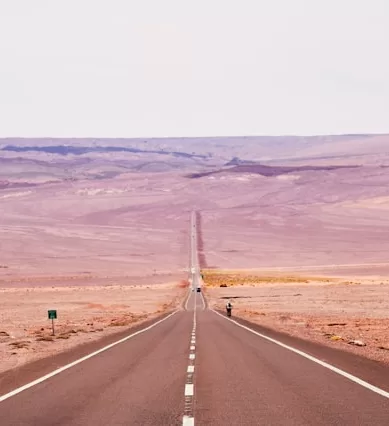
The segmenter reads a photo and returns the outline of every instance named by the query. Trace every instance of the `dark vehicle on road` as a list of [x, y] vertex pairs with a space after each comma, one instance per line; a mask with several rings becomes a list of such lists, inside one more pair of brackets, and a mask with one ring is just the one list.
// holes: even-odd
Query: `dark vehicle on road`
[[199, 287], [197, 287], [197, 292], [201, 292], [201, 288]]

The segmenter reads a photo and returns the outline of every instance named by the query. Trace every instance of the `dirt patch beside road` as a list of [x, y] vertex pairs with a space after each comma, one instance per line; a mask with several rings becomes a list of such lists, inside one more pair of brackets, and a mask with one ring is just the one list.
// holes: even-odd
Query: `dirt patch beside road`
[[[104, 336], [124, 330], [179, 306], [186, 294], [187, 290], [183, 282], [146, 286], [98, 286], [69, 287], [4, 288], [0, 289], [2, 308], [0, 314], [0, 373], [32, 361], [59, 353], [84, 343], [96, 340]], [[52, 336], [51, 322], [47, 317], [48, 309], [57, 309], [58, 318], [55, 322], [55, 336]]]
[[256, 282], [251, 275], [249, 284], [245, 282], [247, 275], [240, 277], [237, 273], [234, 281], [231, 277], [223, 282], [229, 286], [223, 288], [217, 287], [214, 278], [216, 274], [209, 279], [210, 275], [204, 274], [206, 286], [205, 291], [211, 307], [223, 309], [228, 299], [234, 304], [233, 315], [241, 317], [262, 325], [296, 336], [356, 353], [378, 361], [389, 363], [389, 280], [357, 280], [353, 278], [346, 280], [331, 279], [328, 283], [323, 280], [313, 280], [294, 281], [287, 276], [284, 283], [279, 275], [268, 282], [266, 276]]
[[244, 271], [234, 270], [216, 270], [204, 269], [202, 273], [208, 287], [218, 287], [222, 284], [229, 286], [255, 285], [265, 283], [263, 284], [276, 283], [282, 284], [295, 283], [311, 283], [324, 282], [322, 283], [338, 282], [339, 279], [324, 277], [310, 276], [298, 274], [292, 274], [288, 275], [282, 274], [271, 274], [267, 273], [261, 274], [252, 272], [248, 270]]

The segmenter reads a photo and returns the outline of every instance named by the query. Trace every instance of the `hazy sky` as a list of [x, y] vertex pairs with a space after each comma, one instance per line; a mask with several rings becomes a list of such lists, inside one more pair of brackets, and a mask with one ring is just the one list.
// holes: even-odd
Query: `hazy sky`
[[0, 0], [0, 136], [90, 136], [115, 137], [186, 136], [389, 132], [389, 0], [54, 0]]

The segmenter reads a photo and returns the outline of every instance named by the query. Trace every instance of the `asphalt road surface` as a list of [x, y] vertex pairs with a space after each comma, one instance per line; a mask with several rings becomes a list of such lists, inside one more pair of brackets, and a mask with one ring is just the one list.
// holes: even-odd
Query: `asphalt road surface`
[[[197, 256], [192, 255], [190, 276], [192, 284], [181, 309], [157, 322], [139, 329], [135, 335], [45, 378], [38, 379], [48, 371], [38, 369], [27, 376], [24, 384], [19, 374], [14, 392], [9, 391], [10, 382], [0, 379], [0, 395], [6, 383], [7, 393], [0, 398], [0, 426], [37, 425], [41, 426], [68, 425], [224, 425], [389, 425], [389, 370], [386, 366], [345, 353], [266, 330], [243, 321], [236, 321], [209, 309], [202, 293], [195, 290], [201, 285]], [[193, 214], [191, 224], [192, 254], [196, 249], [196, 226]], [[19, 387], [33, 379], [39, 380], [23, 389]]]

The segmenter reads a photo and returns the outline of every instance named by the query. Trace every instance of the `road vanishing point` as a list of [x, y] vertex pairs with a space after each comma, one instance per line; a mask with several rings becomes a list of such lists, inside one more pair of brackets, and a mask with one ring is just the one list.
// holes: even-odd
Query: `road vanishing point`
[[179, 425], [229, 425], [233, 426], [264, 425], [343, 425], [389, 425], [389, 369], [385, 365], [344, 352], [283, 334], [240, 319], [227, 318], [224, 313], [210, 309], [202, 291], [196, 291], [202, 284], [198, 260], [196, 215], [193, 211], [190, 222], [190, 262], [188, 295], [180, 309], [121, 333], [61, 354], [0, 374], [0, 426], [36, 426]]

